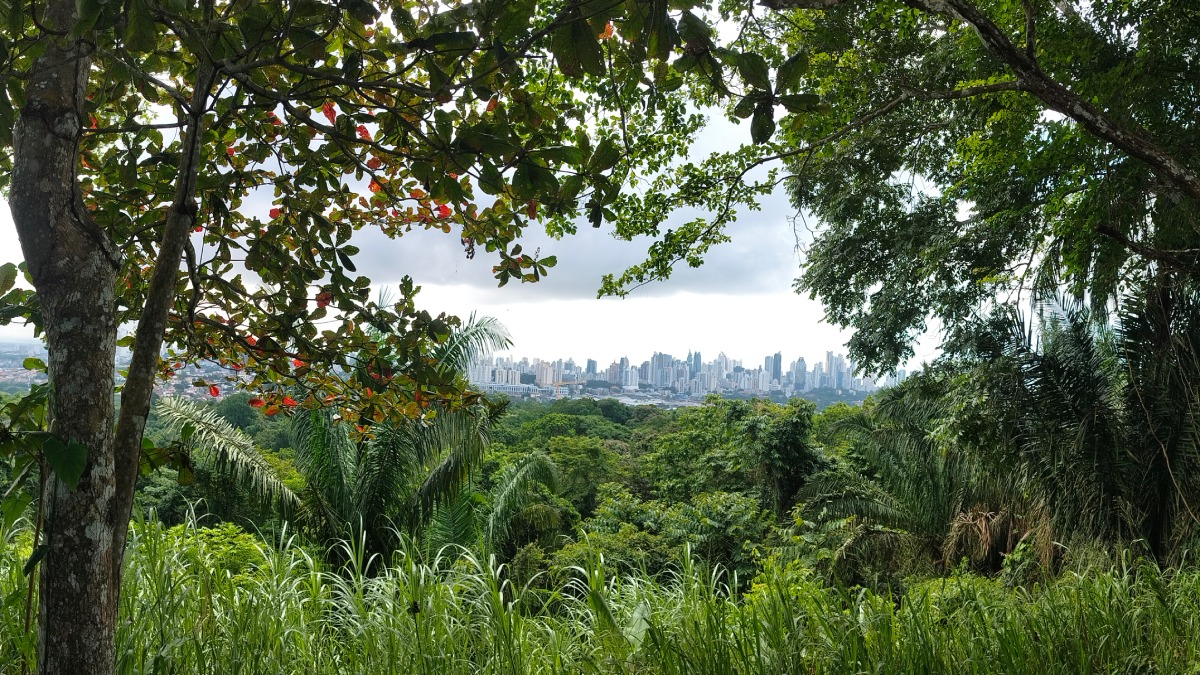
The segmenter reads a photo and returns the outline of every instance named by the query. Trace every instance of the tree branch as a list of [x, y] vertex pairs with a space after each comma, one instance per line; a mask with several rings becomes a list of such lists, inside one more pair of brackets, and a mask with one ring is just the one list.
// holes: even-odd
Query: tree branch
[[136, 478], [142, 437], [169, 313], [174, 303], [180, 263], [196, 216], [195, 197], [199, 168], [203, 160], [204, 113], [215, 79], [215, 70], [210, 63], [205, 62], [198, 66], [192, 96], [185, 110], [188, 121], [183, 137], [183, 147], [175, 196], [168, 211], [159, 251], [142, 314], [135, 332], [133, 352], [126, 381], [121, 394], [121, 407], [117, 423], [114, 442], [117, 464], [117, 494], [132, 493], [132, 483]]
[[[1185, 272], [1191, 275], [1200, 275], [1200, 265], [1196, 261], [1200, 249], [1170, 250], [1159, 249], [1136, 241], [1108, 225], [1097, 225], [1096, 232], [1118, 243], [1127, 249], [1145, 258], [1159, 263], [1166, 267]], [[1185, 256], [1191, 257], [1190, 261]]]
[[[1033, 15], [1031, 6], [1026, 2], [1027, 49], [1019, 49], [998, 25], [968, 0], [902, 0], [906, 5], [920, 11], [961, 21], [972, 27], [987, 50], [1006, 64], [1016, 77], [1021, 89], [1033, 95], [1050, 108], [1073, 120], [1093, 135], [1148, 165], [1168, 183], [1195, 201], [1200, 202], [1200, 177], [1144, 130], [1114, 120], [1066, 86], [1048, 76], [1037, 63], [1034, 57]], [[759, 0], [763, 5], [776, 10], [797, 9], [832, 9], [850, 0]], [[1078, 16], [1068, 3], [1056, 2], [1058, 8], [1069, 16]]]
[[1005, 33], [977, 7], [966, 0], [904, 0], [910, 7], [960, 20], [973, 27], [987, 50], [1008, 65], [1025, 91], [1031, 93], [1050, 108], [1067, 116], [1098, 138], [1111, 144], [1148, 165], [1165, 180], [1194, 200], [1200, 202], [1200, 177], [1143, 130], [1120, 124], [1064, 85], [1048, 76], [1029, 53], [1016, 47]]

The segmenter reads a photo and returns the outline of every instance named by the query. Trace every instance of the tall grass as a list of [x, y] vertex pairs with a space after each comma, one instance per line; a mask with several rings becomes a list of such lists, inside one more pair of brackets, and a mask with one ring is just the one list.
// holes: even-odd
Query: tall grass
[[[500, 564], [452, 549], [434, 561], [400, 551], [388, 565], [371, 567], [360, 544], [345, 544], [345, 568], [333, 572], [298, 545], [262, 546], [234, 557], [195, 525], [171, 531], [152, 521], [136, 525], [131, 533], [117, 638], [119, 673], [671, 673], [1037, 673], [1200, 673], [1200, 571], [1164, 571], [1135, 562], [1092, 576], [1069, 574], [1043, 587], [1012, 591], [987, 578], [958, 576], [917, 583], [898, 596], [825, 586], [799, 567], [769, 565], [742, 594], [738, 583], [685, 559], [667, 582], [607, 576], [600, 558], [572, 572], [558, 590], [512, 586]], [[22, 657], [33, 659], [34, 641], [22, 632], [25, 580], [20, 571], [25, 545], [16, 532], [0, 533], [0, 673], [20, 673]]]

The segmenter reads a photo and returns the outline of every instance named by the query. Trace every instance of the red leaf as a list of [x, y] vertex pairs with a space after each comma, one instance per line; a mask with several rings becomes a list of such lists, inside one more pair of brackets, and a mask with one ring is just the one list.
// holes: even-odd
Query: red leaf
[[248, 345], [252, 347], [256, 346], [257, 342], [256, 338], [253, 336], [246, 336], [245, 341]]
[[539, 203], [535, 200], [529, 200], [527, 207], [527, 216], [531, 219], [536, 219], [538, 214], [538, 209]]
[[264, 414], [268, 416], [272, 416], [276, 415], [279, 411], [278, 407], [274, 405], [268, 407], [264, 410]]
[[371, 157], [366, 163], [369, 169], [374, 170], [378, 170], [382, 165], [382, 160], [377, 157]]
[[220, 392], [218, 385], [210, 385], [208, 390], [211, 397], [215, 397], [219, 396]]
[[304, 361], [301, 360], [295, 357], [292, 361], [293, 366], [297, 368], [301, 368], [305, 365]]
[[232, 369], [236, 371], [239, 371], [243, 369], [243, 365], [240, 363], [236, 363], [236, 362], [231, 364]]
[[319, 309], [328, 306], [333, 298], [332, 293], [328, 291], [320, 292], [316, 297], [316, 303]]
[[356, 130], [360, 138], [364, 140], [371, 141], [371, 135], [369, 129], [364, 125], [358, 125]]
[[289, 396], [285, 396], [282, 402], [284, 406], [290, 407], [294, 407], [298, 405], [298, 402], [293, 398]]
[[448, 218], [453, 212], [449, 206], [445, 204], [442, 204], [437, 207], [437, 214], [439, 218]]
[[236, 155], [236, 151], [234, 147], [230, 146], [228, 147], [227, 148], [227, 154], [229, 157], [233, 157]]
[[330, 124], [334, 124], [336, 121], [336, 114], [333, 102], [328, 101], [322, 105], [322, 111], [328, 120]]
[[256, 397], [248, 400], [247, 403], [252, 407], [256, 408], [260, 408], [265, 405], [265, 401], [261, 398]]
[[280, 217], [281, 213], [281, 209], [277, 208], [272, 208], [269, 212], [269, 217], [272, 219], [276, 219]]
[[372, 193], [378, 193], [382, 189], [382, 185], [376, 180], [372, 179], [368, 187]]

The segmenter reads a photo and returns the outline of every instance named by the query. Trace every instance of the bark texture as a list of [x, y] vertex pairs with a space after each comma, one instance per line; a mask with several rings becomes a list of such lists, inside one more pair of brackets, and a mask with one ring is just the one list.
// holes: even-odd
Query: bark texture
[[[90, 218], [77, 188], [76, 168], [90, 58], [88, 44], [64, 37], [47, 37], [45, 53], [34, 62], [26, 80], [26, 101], [14, 130], [14, 162], [10, 206], [43, 313], [53, 388], [51, 431], [63, 439], [78, 441], [88, 448], [87, 464], [76, 490], [69, 489], [57, 476], [49, 475], [42, 505], [43, 542], [49, 548], [40, 565], [38, 669], [42, 673], [111, 673], [113, 668], [118, 587], [112, 582], [123, 557], [117, 534], [128, 525], [116, 517], [116, 475], [112, 445], [113, 396], [116, 322], [114, 286], [119, 258], [109, 238]], [[73, 0], [54, 0], [47, 5], [42, 24], [52, 31], [66, 33], [75, 21]]]

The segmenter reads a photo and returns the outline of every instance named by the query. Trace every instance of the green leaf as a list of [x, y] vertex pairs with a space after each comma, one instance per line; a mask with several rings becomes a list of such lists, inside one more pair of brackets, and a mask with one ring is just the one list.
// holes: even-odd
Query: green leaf
[[585, 73], [596, 76], [601, 76], [606, 72], [603, 51], [599, 43], [597, 35], [593, 33], [588, 23], [584, 21], [578, 10], [574, 10], [567, 16], [567, 23], [555, 30], [551, 43], [551, 50], [562, 72], [569, 77], [576, 78]]
[[791, 56], [779, 67], [776, 77], [776, 88], [777, 92], [793, 91], [798, 88], [802, 77], [808, 71], [808, 54], [802, 51]]
[[759, 144], [768, 142], [774, 133], [776, 128], [776, 124], [774, 120], [774, 111], [773, 106], [768, 103], [762, 103], [757, 106], [751, 122], [751, 137], [754, 143]]
[[650, 56], [660, 61], [667, 61], [678, 41], [678, 35], [675, 22], [668, 14], [668, 5], [666, 0], [653, 0], [650, 10], [650, 14], [646, 39], [646, 49]]
[[582, 165], [584, 162], [584, 153], [578, 148], [570, 146], [557, 146], [555, 147], [550, 147], [531, 153], [535, 156], [544, 158], [551, 161], [563, 163], [574, 166]]
[[504, 192], [505, 185], [502, 175], [498, 168], [490, 161], [485, 160], [480, 163], [480, 176], [479, 187], [486, 193], [492, 195], [498, 195]]
[[343, 6], [354, 19], [365, 25], [369, 25], [375, 22], [381, 15], [379, 11], [372, 3], [365, 0], [351, 0]]
[[30, 371], [46, 372], [47, 368], [47, 364], [42, 359], [35, 357], [28, 357], [23, 360], [23, 368]]
[[621, 156], [620, 150], [616, 143], [610, 138], [606, 138], [599, 143], [590, 160], [587, 168], [589, 173], [597, 173], [605, 171], [612, 168], [619, 160]]
[[126, 29], [124, 37], [126, 48], [133, 53], [148, 53], [153, 51], [157, 43], [158, 37], [157, 26], [152, 13], [147, 5], [147, 0], [130, 0]]
[[33, 551], [23, 567], [23, 576], [30, 576], [37, 565], [45, 556], [49, 550], [49, 544], [42, 543]]
[[769, 70], [766, 60], [761, 55], [754, 53], [742, 53], [737, 56], [736, 64], [740, 75], [744, 81], [754, 87], [764, 90], [771, 91], [771, 86], [769, 75]]
[[0, 265], [0, 295], [5, 294], [14, 287], [18, 272], [17, 266], [12, 262]]
[[75, 440], [64, 441], [57, 436], [51, 435], [44, 442], [42, 448], [43, 454], [48, 465], [63, 482], [72, 490], [76, 488], [86, 466], [88, 453], [88, 447]]
[[500, 0], [489, 3], [494, 6], [499, 6], [501, 10], [495, 20], [494, 27], [496, 36], [499, 41], [506, 41], [514, 39], [529, 29], [536, 4], [533, 0]]
[[752, 94], [743, 97], [732, 110], [735, 117], [742, 119], [750, 117], [754, 112], [759, 100], [757, 97]]
[[3, 521], [5, 530], [11, 529], [16, 520], [21, 517], [33, 499], [32, 493], [22, 490], [20, 490], [4, 499], [0, 504], [0, 517]]
[[813, 94], [791, 94], [778, 97], [779, 103], [785, 107], [789, 112], [794, 113], [811, 112], [815, 110], [820, 103], [820, 96]]
[[557, 260], [556, 256], [550, 255], [552, 256], [547, 256], [542, 259], [538, 262], [545, 267], [549, 268], [553, 268], [557, 264]]
[[[91, 31], [99, 19], [104, 7], [104, 0], [76, 0], [76, 11], [77, 21], [71, 32], [72, 37], [78, 38]], [[19, 5], [23, 5], [24, 3], [13, 2], [14, 6]]]
[[294, 26], [288, 30], [288, 35], [297, 56], [313, 61], [323, 60], [327, 54], [328, 46], [324, 38], [317, 32], [307, 28]]

